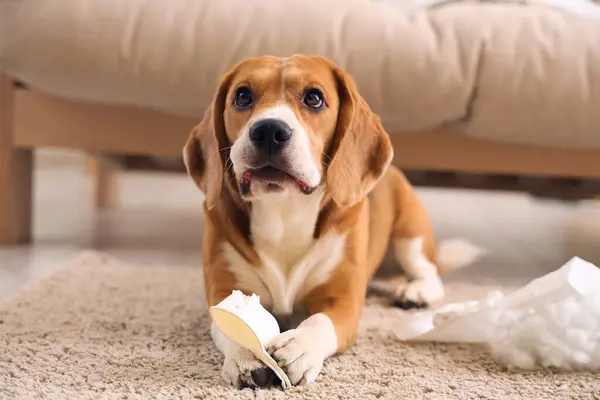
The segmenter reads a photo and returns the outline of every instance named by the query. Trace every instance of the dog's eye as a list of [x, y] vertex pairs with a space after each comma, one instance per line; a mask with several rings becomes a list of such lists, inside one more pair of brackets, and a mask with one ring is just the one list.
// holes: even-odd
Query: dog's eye
[[253, 104], [252, 91], [247, 87], [241, 87], [236, 90], [234, 105], [239, 109], [244, 109], [249, 107]]
[[303, 103], [311, 109], [315, 110], [319, 110], [323, 108], [324, 104], [324, 98], [322, 92], [318, 89], [313, 88], [306, 91], [303, 98]]

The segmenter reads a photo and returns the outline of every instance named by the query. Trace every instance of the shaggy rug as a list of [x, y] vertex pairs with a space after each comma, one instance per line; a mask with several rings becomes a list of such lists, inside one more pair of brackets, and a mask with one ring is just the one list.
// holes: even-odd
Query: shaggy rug
[[[179, 267], [144, 267], [128, 265], [101, 253], [83, 253], [68, 266], [42, 281], [31, 284], [0, 303], [0, 399], [79, 399], [83, 398], [124, 399], [196, 398], [201, 399], [404, 399], [566, 399], [597, 399], [600, 394], [598, 375], [579, 373], [557, 373], [547, 370], [526, 373], [506, 371], [492, 360], [483, 348], [461, 345], [407, 344], [397, 341], [389, 327], [400, 322], [404, 312], [372, 302], [365, 309], [356, 345], [343, 355], [329, 359], [315, 385], [288, 390], [274, 389], [238, 391], [224, 384], [220, 376], [221, 356], [211, 342], [200, 269]], [[482, 290], [472, 287], [449, 287], [451, 297], [476, 297]]]

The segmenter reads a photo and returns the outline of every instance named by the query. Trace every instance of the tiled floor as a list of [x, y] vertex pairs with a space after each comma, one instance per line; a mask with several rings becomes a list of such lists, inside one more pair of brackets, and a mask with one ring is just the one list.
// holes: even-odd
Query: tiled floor
[[[0, 296], [6, 295], [29, 281], [39, 278], [66, 263], [77, 252], [83, 249], [99, 249], [136, 264], [192, 265], [200, 262], [199, 248], [202, 222], [201, 207], [202, 196], [185, 176], [159, 173], [126, 173], [120, 178], [121, 206], [118, 210], [100, 213], [94, 210], [92, 200], [92, 182], [86, 170], [83, 158], [76, 153], [45, 152], [39, 157], [36, 174], [35, 245], [0, 248]], [[419, 193], [431, 213], [439, 238], [464, 237], [488, 250], [489, 254], [475, 264], [446, 279], [517, 285], [559, 267], [572, 256], [576, 255], [600, 265], [600, 202], [565, 203], [535, 199], [518, 194], [448, 190], [420, 189]]]

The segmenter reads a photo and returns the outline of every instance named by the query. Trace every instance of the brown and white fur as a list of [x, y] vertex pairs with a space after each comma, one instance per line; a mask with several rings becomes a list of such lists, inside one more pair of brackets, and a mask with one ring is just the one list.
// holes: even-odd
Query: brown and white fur
[[[275, 315], [285, 331], [271, 341], [267, 349], [284, 369], [295, 386], [315, 382], [326, 358], [347, 349], [354, 342], [369, 280], [377, 270], [390, 242], [408, 280], [396, 289], [396, 301], [402, 308], [423, 307], [442, 298], [444, 290], [436, 261], [436, 247], [428, 215], [404, 175], [390, 164], [394, 153], [389, 139], [378, 118], [359, 94], [352, 78], [325, 58], [296, 55], [289, 58], [265, 57], [246, 59], [223, 77], [211, 105], [200, 124], [192, 131], [184, 149], [184, 159], [189, 173], [206, 197], [204, 205], [206, 225], [202, 245], [205, 287], [209, 305], [215, 305], [236, 289], [261, 296], [261, 304]], [[274, 375], [249, 352], [238, 347], [223, 336], [213, 324], [212, 331], [214, 342], [225, 357], [222, 374], [226, 381], [238, 387], [266, 386], [273, 383]]]

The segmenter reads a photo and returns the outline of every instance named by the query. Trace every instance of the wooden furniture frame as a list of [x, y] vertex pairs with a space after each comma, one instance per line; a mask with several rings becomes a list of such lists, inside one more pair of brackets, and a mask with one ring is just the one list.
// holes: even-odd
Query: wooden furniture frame
[[[97, 156], [91, 166], [97, 178], [97, 203], [99, 207], [108, 207], [114, 202], [113, 177], [120, 167], [104, 155], [130, 155], [179, 156], [190, 129], [197, 123], [197, 119], [181, 117], [147, 109], [90, 103], [63, 99], [55, 96], [19, 87], [11, 78], [0, 73], [0, 244], [26, 243], [32, 239], [31, 230], [32, 224], [33, 152], [36, 148], [51, 147], [78, 149]], [[561, 149], [486, 142], [448, 131], [391, 135], [396, 155], [394, 163], [405, 170], [428, 171], [446, 171], [477, 174], [535, 176], [582, 179], [600, 179], [600, 149]]]

